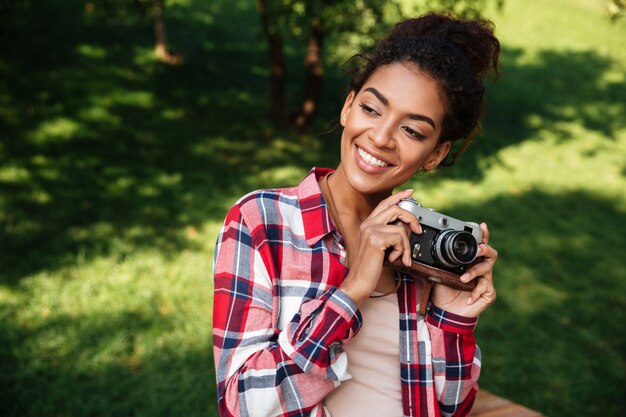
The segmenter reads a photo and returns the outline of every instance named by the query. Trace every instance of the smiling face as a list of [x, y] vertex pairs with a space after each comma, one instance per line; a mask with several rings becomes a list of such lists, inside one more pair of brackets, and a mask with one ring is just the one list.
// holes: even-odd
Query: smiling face
[[341, 113], [341, 123], [344, 128], [341, 140], [341, 169], [353, 189], [363, 194], [386, 194], [409, 179], [422, 167], [426, 170], [434, 169], [446, 156], [450, 148], [450, 142], [438, 143], [438, 139], [442, 129], [441, 125], [445, 114], [445, 107], [436, 82], [410, 64], [395, 63], [378, 68], [369, 78], [358, 93], [351, 92], [347, 98]]

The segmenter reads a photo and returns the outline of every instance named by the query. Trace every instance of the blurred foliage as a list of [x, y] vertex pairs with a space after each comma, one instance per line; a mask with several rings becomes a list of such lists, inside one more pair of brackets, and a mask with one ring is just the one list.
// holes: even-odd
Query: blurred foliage
[[167, 64], [179, 65], [184, 62], [184, 57], [170, 50], [165, 21], [165, 11], [168, 4], [167, 0], [88, 0], [85, 4], [85, 10], [93, 18], [112, 23], [117, 22], [131, 21], [144, 26], [151, 25], [153, 30], [155, 46], [154, 48], [156, 57]]
[[0, 0], [0, 36], [5, 35], [15, 25], [19, 22], [23, 22], [22, 16], [26, 8], [29, 6], [30, 0]]
[[84, 6], [87, 11], [95, 14], [104, 19], [108, 19], [108, 22], [131, 19], [136, 21], [138, 17], [148, 23], [157, 12], [157, 7], [167, 7], [170, 2], [158, 0], [84, 0]]
[[372, 35], [378, 35], [388, 27], [387, 15], [391, 14], [400, 15], [400, 7], [398, 2], [379, 0], [372, 1], [352, 0], [339, 1], [323, 0], [268, 0], [267, 5], [267, 12], [270, 17], [270, 31], [290, 40], [297, 39], [301, 41], [307, 38], [311, 31], [311, 25], [314, 20], [319, 20], [323, 31], [328, 34], [334, 33], [346, 35], [355, 32], [362, 35], [371, 35], [361, 37], [364, 41]]
[[626, 9], [626, 1], [622, 0], [610, 0], [607, 7], [610, 19], [612, 20], [616, 20], [624, 16]]
[[[330, 58], [330, 62], [343, 61], [356, 53], [368, 50], [380, 39], [393, 23], [404, 18], [435, 10], [451, 12], [463, 17], [474, 18], [480, 17], [488, 6], [502, 7], [504, 0], [466, 0], [400, 1], [376, 0], [372, 1], [354, 0], [258, 0], [257, 5], [268, 44], [270, 81], [272, 108], [272, 117], [277, 126], [292, 120], [298, 130], [307, 130], [312, 121], [318, 106], [319, 97], [315, 92], [319, 90], [325, 61]], [[290, 116], [284, 99], [287, 69], [282, 48], [293, 48], [303, 54], [305, 74], [302, 97], [296, 116]]]
[[479, 18], [489, 6], [494, 5], [498, 8], [502, 7], [505, 0], [412, 0], [408, 1], [396, 0], [392, 1], [376, 0], [372, 1], [356, 0], [333, 1], [329, 0], [268, 0], [267, 9], [271, 19], [271, 31], [278, 33], [287, 38], [305, 38], [310, 32], [311, 22], [316, 19], [320, 20], [324, 33], [347, 37], [358, 33], [361, 44], [356, 46], [371, 46], [389, 27], [393, 23], [401, 19], [422, 14], [428, 11], [444, 11], [468, 18]]
[[417, 11], [431, 10], [452, 13], [459, 16], [467, 18], [475, 18], [473, 19], [484, 17], [486, 10], [492, 8], [497, 10], [501, 10], [505, 4], [505, 0], [413, 0], [408, 2], [404, 2], [405, 6], [407, 3]]

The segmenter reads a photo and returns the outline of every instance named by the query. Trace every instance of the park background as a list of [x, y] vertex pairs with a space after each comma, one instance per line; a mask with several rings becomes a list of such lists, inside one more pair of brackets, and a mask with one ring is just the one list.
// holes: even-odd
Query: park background
[[[316, 119], [308, 129], [295, 134], [288, 124], [278, 128], [270, 122], [267, 46], [254, 0], [165, 0], [164, 16], [171, 53], [155, 54], [151, 19], [112, 1], [54, 0], [2, 2], [0, 44], [0, 415], [9, 416], [217, 416], [211, 338], [213, 246], [224, 215], [238, 197], [253, 189], [297, 184], [312, 166], [336, 166], [339, 130], [334, 128], [347, 85], [341, 63], [372, 38], [354, 32], [327, 38], [324, 44], [324, 74]], [[603, 0], [505, 0], [500, 7], [486, 1], [481, 13], [494, 21], [503, 45], [501, 78], [488, 86], [488, 110], [483, 134], [457, 165], [413, 180], [418, 201], [460, 218], [487, 221], [500, 256], [495, 272], [499, 299], [480, 319], [477, 335], [483, 354], [481, 387], [556, 417], [624, 415], [626, 272], [624, 264], [626, 225], [626, 19], [610, 20]], [[303, 83], [304, 42], [300, 33], [292, 30], [284, 47], [288, 73], [286, 105], [296, 109]]]

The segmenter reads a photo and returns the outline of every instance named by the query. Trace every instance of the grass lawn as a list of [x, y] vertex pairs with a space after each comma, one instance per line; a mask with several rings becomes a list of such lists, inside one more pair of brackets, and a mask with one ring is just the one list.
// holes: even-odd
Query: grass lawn
[[[165, 14], [173, 48], [187, 57], [184, 66], [167, 66], [153, 59], [151, 27], [131, 13], [107, 11], [100, 0], [32, 2], [0, 37], [0, 414], [4, 416], [217, 416], [211, 343], [211, 265], [215, 238], [228, 207], [247, 190], [296, 184], [313, 165], [334, 166], [338, 161], [338, 131], [300, 138], [273, 130], [267, 122], [268, 104], [264, 47], [253, 1], [171, 0]], [[489, 88], [489, 105], [484, 134], [456, 166], [413, 180], [417, 198], [424, 204], [464, 219], [488, 222], [500, 257], [496, 271], [499, 299], [481, 318], [477, 336], [483, 353], [482, 387], [555, 417], [621, 415], [624, 411], [626, 274], [623, 258], [626, 229], [626, 53], [626, 21], [608, 23], [601, 3], [588, 0], [506, 0], [502, 11], [489, 11], [503, 44], [501, 80]], [[325, 131], [342, 104], [344, 79], [335, 64], [326, 71], [323, 105], [316, 131]], [[301, 59], [290, 54], [293, 72]]]

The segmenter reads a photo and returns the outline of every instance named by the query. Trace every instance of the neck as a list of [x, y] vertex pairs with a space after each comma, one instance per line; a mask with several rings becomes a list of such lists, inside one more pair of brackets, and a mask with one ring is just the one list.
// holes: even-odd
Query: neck
[[385, 192], [373, 194], [364, 194], [354, 189], [347, 179], [341, 164], [340, 164], [333, 175], [329, 179], [329, 187], [332, 188], [332, 196], [338, 214], [342, 216], [342, 221], [345, 217], [344, 223], [352, 223], [356, 221], [359, 224], [364, 221], [381, 201], [391, 195], [391, 189]]

